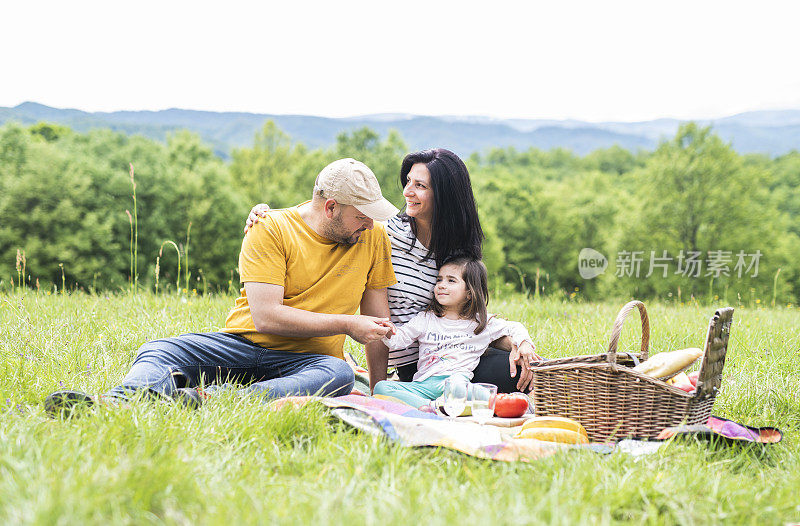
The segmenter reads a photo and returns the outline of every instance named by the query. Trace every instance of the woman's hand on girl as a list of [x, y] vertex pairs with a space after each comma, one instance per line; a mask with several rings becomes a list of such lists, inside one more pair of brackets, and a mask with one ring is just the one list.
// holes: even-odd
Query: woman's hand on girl
[[510, 369], [510, 373], [512, 378], [516, 375], [517, 367], [519, 367], [520, 373], [517, 385], [517, 389], [524, 393], [530, 391], [533, 376], [531, 363], [542, 360], [541, 356], [535, 352], [534, 346], [530, 342], [526, 341], [519, 346], [513, 346], [509, 355]]
[[260, 217], [266, 217], [266, 213], [271, 209], [267, 204], [261, 203], [254, 206], [251, 210], [246, 221], [246, 224], [244, 228], [244, 234], [246, 234], [251, 227], [257, 222]]

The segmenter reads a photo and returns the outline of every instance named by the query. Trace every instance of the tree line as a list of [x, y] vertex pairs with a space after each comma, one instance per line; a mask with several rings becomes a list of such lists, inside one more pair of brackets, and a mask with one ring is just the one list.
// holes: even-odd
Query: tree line
[[[653, 151], [632, 152], [617, 146], [578, 156], [567, 150], [496, 148], [467, 157], [485, 236], [485, 260], [495, 287], [570, 298], [651, 297], [681, 301], [697, 298], [784, 304], [795, 302], [800, 292], [800, 156], [797, 151], [778, 157], [737, 153], [711, 130], [688, 122]], [[234, 290], [238, 285], [237, 260], [245, 214], [258, 201], [277, 207], [291, 206], [309, 198], [315, 176], [321, 167], [339, 157], [355, 157], [373, 168], [388, 199], [401, 206], [400, 162], [409, 149], [397, 131], [382, 137], [368, 127], [342, 133], [329, 149], [311, 149], [294, 141], [269, 120], [255, 136], [252, 147], [234, 150], [226, 163], [195, 134], [185, 131], [171, 134], [165, 143], [102, 129], [81, 134], [61, 125], [42, 123], [27, 128], [10, 122], [0, 128], [0, 291], [22, 286], [50, 290], [116, 291], [136, 287], [205, 292]]]

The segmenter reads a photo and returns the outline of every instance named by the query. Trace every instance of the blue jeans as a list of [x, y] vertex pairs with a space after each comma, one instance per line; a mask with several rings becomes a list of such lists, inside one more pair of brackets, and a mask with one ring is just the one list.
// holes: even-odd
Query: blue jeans
[[249, 385], [239, 392], [259, 395], [265, 400], [294, 395], [318, 394], [322, 396], [350, 394], [354, 381], [354, 372], [345, 361], [329, 355], [273, 350], [261, 347], [242, 337], [222, 332], [194, 333], [148, 342], [140, 347], [133, 365], [120, 386], [114, 388], [106, 395], [125, 399], [134, 391], [147, 390], [152, 394], [172, 397], [177, 388], [228, 382]]

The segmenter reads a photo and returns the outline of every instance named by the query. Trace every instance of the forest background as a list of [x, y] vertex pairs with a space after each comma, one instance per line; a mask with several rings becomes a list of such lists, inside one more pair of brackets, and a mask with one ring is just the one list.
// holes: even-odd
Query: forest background
[[[579, 300], [618, 297], [657, 298], [682, 304], [693, 299], [744, 304], [767, 303], [793, 305], [800, 294], [800, 153], [794, 151], [777, 157], [738, 153], [709, 128], [688, 122], [652, 151], [630, 151], [616, 145], [580, 156], [568, 150], [496, 148], [471, 154], [467, 160], [486, 237], [485, 256], [493, 287]], [[226, 161], [197, 135], [186, 130], [170, 134], [165, 143], [102, 129], [80, 133], [62, 125], [41, 123], [29, 127], [9, 122], [0, 128], [0, 291], [27, 286], [48, 293], [62, 290], [119, 291], [135, 287], [193, 294], [234, 291], [238, 286], [237, 259], [245, 216], [253, 203], [266, 202], [275, 207], [288, 207], [308, 199], [316, 175], [325, 164], [340, 157], [356, 157], [374, 170], [388, 199], [399, 206], [403, 201], [399, 178], [400, 162], [409, 149], [398, 131], [382, 136], [366, 127], [340, 133], [333, 147], [312, 149], [293, 140], [269, 120], [255, 136], [252, 147], [234, 149]]]

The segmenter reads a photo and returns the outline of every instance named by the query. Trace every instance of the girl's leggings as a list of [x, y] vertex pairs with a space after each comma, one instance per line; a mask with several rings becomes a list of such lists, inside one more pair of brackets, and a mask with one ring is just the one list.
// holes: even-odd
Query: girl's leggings
[[[376, 395], [382, 395], [394, 397], [416, 408], [428, 405], [431, 401], [436, 399], [442, 395], [444, 390], [444, 382], [451, 375], [442, 375], [440, 376], [434, 376], [418, 381], [405, 382], [393, 381], [380, 381], [375, 385], [373, 393]], [[457, 376], [461, 376], [466, 381], [470, 381], [465, 375], [458, 374]]]

